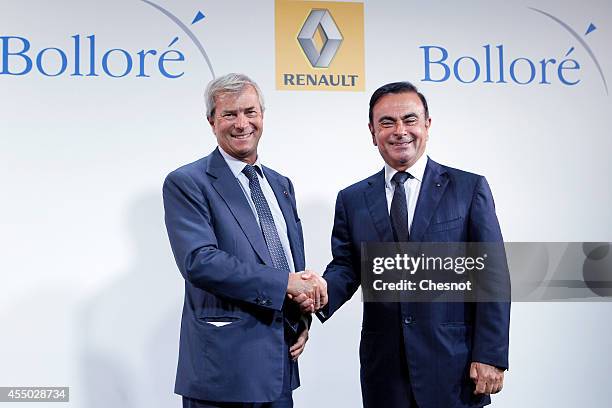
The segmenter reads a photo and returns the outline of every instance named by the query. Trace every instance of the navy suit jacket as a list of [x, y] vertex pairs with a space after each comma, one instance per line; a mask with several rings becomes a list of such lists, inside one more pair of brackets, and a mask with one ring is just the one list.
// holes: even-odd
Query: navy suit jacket
[[[490, 403], [489, 396], [473, 396], [474, 385], [469, 376], [469, 366], [472, 360], [507, 369], [510, 303], [441, 303], [364, 303], [360, 351], [362, 393], [365, 407], [392, 406], [397, 399], [389, 395], [402, 385], [393, 381], [409, 381], [414, 396], [420, 408], [436, 407], [441, 408], [481, 406]], [[410, 242], [501, 242], [502, 238], [490, 189], [484, 177], [441, 165], [429, 159], [426, 168], [410, 232]], [[332, 239], [333, 260], [326, 269], [324, 276], [328, 283], [329, 304], [319, 316], [324, 321], [352, 296], [360, 284], [360, 246], [362, 242], [394, 242], [385, 193], [384, 169], [378, 173], [341, 191], [337, 198]], [[406, 359], [410, 378], [389, 378], [390, 372], [400, 372], [399, 359]]]
[[[181, 324], [179, 358], [175, 390], [177, 394], [197, 399], [213, 401], [265, 402], [278, 399], [283, 388], [284, 354], [288, 352], [284, 325], [287, 319], [294, 324], [300, 320], [299, 308], [291, 302], [284, 305], [289, 272], [274, 268], [262, 232], [240, 185], [218, 150], [214, 150], [210, 155], [176, 170], [167, 176], [163, 188], [166, 226], [176, 263], [185, 280], [185, 297]], [[296, 272], [303, 270], [305, 265], [302, 230], [296, 207], [293, 186], [289, 179], [264, 166], [263, 172], [273, 190], [284, 217]], [[293, 389], [299, 385], [297, 363], [291, 361], [293, 377], [291, 381]]]

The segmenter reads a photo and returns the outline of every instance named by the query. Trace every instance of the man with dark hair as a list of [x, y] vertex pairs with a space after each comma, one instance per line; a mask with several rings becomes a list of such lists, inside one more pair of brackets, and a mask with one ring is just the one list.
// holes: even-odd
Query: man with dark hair
[[382, 86], [375, 91], [370, 98], [369, 107], [369, 124], [372, 124], [373, 118], [373, 108], [380, 98], [388, 94], [415, 93], [420, 100], [423, 106], [425, 119], [429, 119], [429, 111], [427, 102], [425, 96], [421, 93], [418, 90], [411, 82], [394, 82]]
[[175, 392], [183, 396], [183, 408], [289, 408], [293, 406], [292, 390], [299, 386], [297, 358], [302, 353], [307, 339], [310, 317], [304, 318], [297, 303], [289, 299], [300, 298], [303, 307], [316, 309], [327, 302], [324, 281], [312, 272], [302, 273], [305, 266], [303, 237], [292, 184], [288, 178], [262, 165], [257, 149], [263, 130], [263, 97], [257, 84], [243, 74], [228, 74], [210, 82], [206, 90], [207, 118], [219, 146], [209, 155], [169, 173], [163, 187], [166, 226], [177, 265], [185, 280], [185, 299], [182, 316], [179, 355]]
[[[332, 238], [333, 259], [323, 276], [328, 286], [329, 303], [317, 314], [322, 321], [326, 320], [351, 297], [360, 285], [361, 244], [368, 242], [503, 242], [490, 189], [484, 177], [441, 165], [428, 158], [425, 152], [431, 124], [426, 98], [409, 82], [398, 82], [382, 86], [370, 97], [369, 126], [373, 142], [386, 164], [380, 172], [341, 191], [337, 197]], [[504, 370], [508, 368], [509, 301], [483, 303], [447, 303], [381, 302], [364, 303], [360, 350], [362, 395], [364, 408], [426, 408], [479, 407], [490, 403], [490, 395], [502, 389]]]

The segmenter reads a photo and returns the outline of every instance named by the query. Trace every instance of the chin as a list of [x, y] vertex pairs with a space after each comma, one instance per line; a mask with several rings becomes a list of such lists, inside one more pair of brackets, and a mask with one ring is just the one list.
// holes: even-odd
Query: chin
[[413, 156], [402, 156], [398, 158], [397, 157], [396, 162], [402, 165], [405, 165], [410, 162], [413, 158]]
[[242, 154], [247, 154], [253, 150], [254, 150], [254, 148], [251, 143], [241, 143], [234, 145], [234, 150], [241, 153]]

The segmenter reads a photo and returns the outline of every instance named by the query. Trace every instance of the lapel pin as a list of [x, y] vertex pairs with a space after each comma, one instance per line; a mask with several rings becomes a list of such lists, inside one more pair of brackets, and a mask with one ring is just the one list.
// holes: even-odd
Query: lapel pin
[[440, 183], [436, 183], [436, 187], [441, 187], [441, 184]]
[[287, 191], [285, 190], [283, 191], [284, 195], [288, 197], [289, 195]]

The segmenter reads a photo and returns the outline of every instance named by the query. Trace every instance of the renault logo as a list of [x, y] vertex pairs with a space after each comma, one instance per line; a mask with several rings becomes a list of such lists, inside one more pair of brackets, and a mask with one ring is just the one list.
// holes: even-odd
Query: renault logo
[[275, 77], [276, 89], [300, 91], [365, 91], [364, 25], [364, 1], [275, 0], [275, 62], [276, 72]]
[[320, 68], [327, 68], [336, 54], [343, 40], [342, 36], [328, 9], [313, 9], [304, 23], [297, 38], [302, 49], [313, 67]]

